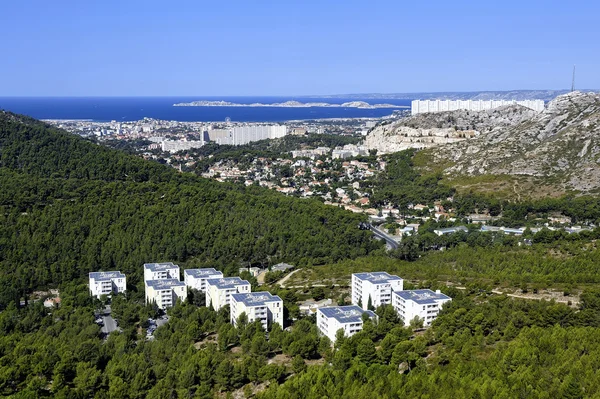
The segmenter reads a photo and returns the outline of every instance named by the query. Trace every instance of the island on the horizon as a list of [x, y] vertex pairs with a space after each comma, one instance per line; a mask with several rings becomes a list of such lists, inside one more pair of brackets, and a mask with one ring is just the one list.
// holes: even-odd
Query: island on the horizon
[[357, 108], [366, 109], [389, 108], [401, 109], [402, 108], [409, 108], [408, 106], [389, 104], [372, 104], [362, 101], [355, 101], [338, 104], [322, 102], [312, 102], [304, 103], [297, 101], [288, 101], [280, 103], [273, 103], [269, 104], [263, 103], [249, 103], [251, 104], [234, 103], [226, 101], [202, 101], [185, 102], [173, 104], [173, 106], [198, 106], [229, 107], [282, 107], [295, 108], [318, 107], [336, 107]]

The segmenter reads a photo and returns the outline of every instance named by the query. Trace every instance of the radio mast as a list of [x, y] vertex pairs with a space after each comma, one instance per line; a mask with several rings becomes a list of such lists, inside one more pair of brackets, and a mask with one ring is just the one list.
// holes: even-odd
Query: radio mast
[[572, 82], [571, 91], [572, 93], [575, 89], [575, 64], [573, 67]]

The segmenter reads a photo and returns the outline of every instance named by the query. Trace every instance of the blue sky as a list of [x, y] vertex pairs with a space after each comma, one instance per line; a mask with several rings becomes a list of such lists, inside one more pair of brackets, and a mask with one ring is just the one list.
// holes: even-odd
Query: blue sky
[[577, 65], [577, 87], [600, 89], [600, 1], [506, 0], [475, 5], [466, 1], [310, 1], [167, 1], [138, 0], [71, 1], [25, 0], [4, 2], [0, 10], [0, 35], [2, 39], [0, 65], [0, 96], [173, 96], [290, 95], [532, 89], [564, 89], [570, 87], [572, 66]]

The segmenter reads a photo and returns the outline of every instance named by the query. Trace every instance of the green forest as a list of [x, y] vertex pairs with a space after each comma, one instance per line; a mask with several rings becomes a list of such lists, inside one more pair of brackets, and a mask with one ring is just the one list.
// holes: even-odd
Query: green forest
[[[287, 197], [259, 187], [217, 183], [95, 144], [28, 118], [0, 111], [0, 396], [19, 398], [212, 398], [216, 397], [277, 398], [571, 398], [600, 397], [600, 302], [597, 230], [571, 235], [542, 232], [531, 237], [532, 246], [520, 246], [515, 238], [476, 232], [434, 240], [427, 225], [422, 237], [406, 241], [398, 250], [387, 253], [368, 231], [357, 228], [365, 218], [316, 201]], [[229, 307], [216, 312], [201, 305], [198, 294], [168, 310], [169, 321], [157, 329], [151, 341], [144, 337], [149, 318], [157, 316], [154, 307], [143, 305], [142, 263], [171, 260], [187, 267], [214, 267], [234, 276], [241, 265], [270, 265], [283, 260], [304, 269], [295, 275], [303, 288], [281, 288], [274, 277], [261, 287], [284, 299], [285, 326], [274, 325], [269, 333], [242, 317], [235, 327], [229, 323]], [[404, 325], [390, 305], [377, 308], [377, 321], [365, 320], [364, 330], [348, 338], [339, 336], [334, 344], [318, 334], [314, 316], [301, 316], [297, 301], [329, 295], [342, 305], [347, 299], [347, 282], [354, 271], [389, 270], [407, 279], [406, 287], [440, 289], [452, 298], [428, 330], [416, 324]], [[450, 194], [467, 209], [499, 205], [506, 220], [520, 221], [558, 209], [578, 220], [599, 219], [598, 199], [578, 197], [527, 203], [494, 203], [493, 198], [459, 197], [437, 177], [423, 176], [413, 168], [411, 153], [401, 153], [389, 159], [398, 161], [374, 184], [381, 189], [381, 201], [430, 201]], [[87, 272], [114, 269], [127, 273], [128, 291], [112, 298], [112, 309], [121, 329], [104, 338], [93, 316], [104, 305], [88, 295]], [[575, 303], [518, 299], [492, 293], [490, 288], [500, 285], [535, 289], [555, 285], [579, 291]], [[35, 290], [60, 289], [61, 305], [46, 309], [40, 301], [27, 301]], [[435, 244], [447, 246], [445, 251], [430, 251]]]
[[142, 263], [157, 261], [177, 261], [187, 265], [215, 267], [229, 274], [236, 273], [241, 264], [269, 264], [286, 261], [298, 264], [318, 264], [366, 255], [381, 248], [381, 244], [371, 239], [370, 234], [357, 228], [364, 217], [326, 206], [318, 201], [288, 198], [266, 189], [213, 182], [190, 174], [181, 174], [169, 167], [101, 147], [28, 118], [0, 113], [0, 260], [0, 307], [4, 307], [35, 290], [86, 277], [90, 271], [119, 269], [128, 276], [128, 283], [133, 286], [139, 284]]

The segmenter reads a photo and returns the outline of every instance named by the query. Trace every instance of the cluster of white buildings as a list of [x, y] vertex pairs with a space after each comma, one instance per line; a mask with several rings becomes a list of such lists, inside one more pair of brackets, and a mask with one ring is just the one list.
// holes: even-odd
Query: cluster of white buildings
[[520, 105], [531, 109], [538, 112], [543, 111], [545, 106], [543, 100], [524, 100], [522, 101], [512, 100], [430, 100], [413, 100], [411, 104], [411, 114], [414, 115], [422, 113], [427, 113], [451, 111], [459, 110], [478, 111], [488, 110], [508, 105]]
[[366, 146], [349, 144], [342, 147], [337, 147], [333, 150], [331, 155], [332, 159], [343, 159], [355, 157], [360, 156], [364, 156], [368, 155], [368, 150]]
[[320, 332], [335, 342], [337, 330], [343, 330], [345, 336], [350, 336], [362, 330], [363, 324], [363, 315], [373, 318], [378, 317], [371, 311], [381, 305], [391, 304], [394, 308], [406, 326], [417, 317], [422, 320], [424, 326], [430, 326], [432, 322], [437, 316], [444, 303], [451, 301], [451, 298], [438, 291], [433, 291], [428, 289], [414, 290], [403, 290], [403, 278], [384, 272], [375, 272], [371, 273], [356, 273], [352, 275], [351, 288], [352, 294], [352, 306], [343, 306], [325, 307], [317, 310], [317, 325]]
[[[268, 292], [251, 292], [251, 286], [249, 282], [238, 277], [224, 277], [222, 273], [213, 268], [184, 270], [184, 281], [180, 281], [180, 267], [172, 262], [144, 264], [145, 302], [155, 304], [162, 310], [172, 307], [178, 300], [186, 301], [188, 287], [196, 289], [205, 294], [206, 305], [217, 311], [225, 306], [230, 305], [230, 321], [235, 326], [243, 313], [249, 322], [259, 320], [266, 331], [274, 322], [283, 327], [283, 299]], [[379, 306], [391, 304], [406, 325], [416, 318], [422, 319], [424, 326], [430, 326], [444, 304], [452, 299], [438, 291], [432, 291], [428, 289], [414, 290], [403, 290], [403, 279], [385, 272], [351, 274], [352, 305], [319, 307], [316, 312], [318, 330], [335, 342], [337, 331], [342, 330], [345, 336], [350, 336], [362, 330], [364, 321], [367, 317], [376, 321], [377, 317], [373, 310]], [[126, 276], [118, 271], [89, 273], [90, 294], [97, 297], [126, 291]]]
[[300, 150], [291, 151], [292, 158], [307, 158], [314, 159], [319, 157], [328, 155], [332, 150], [327, 147], [317, 147], [316, 149], [312, 149]]

